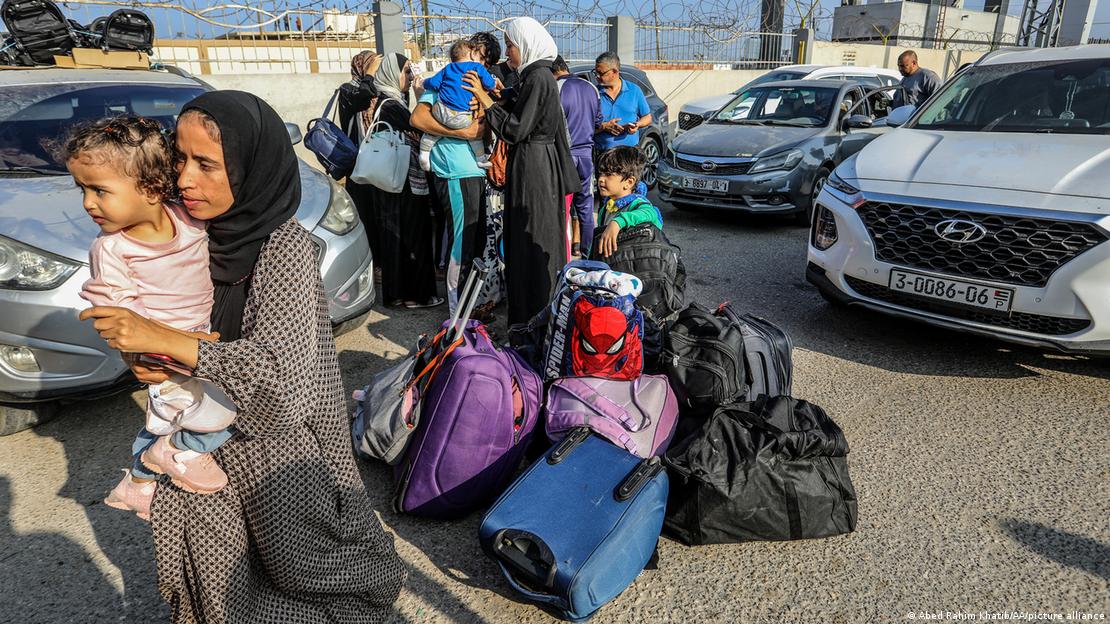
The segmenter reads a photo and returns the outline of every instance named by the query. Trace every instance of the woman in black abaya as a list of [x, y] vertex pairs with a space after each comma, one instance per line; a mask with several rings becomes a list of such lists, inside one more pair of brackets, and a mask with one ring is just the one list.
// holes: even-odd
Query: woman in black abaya
[[473, 76], [468, 77], [468, 87], [485, 111], [487, 122], [497, 135], [509, 143], [506, 200], [504, 223], [505, 268], [508, 296], [508, 322], [512, 324], [526, 322], [548, 303], [556, 274], [570, 258], [566, 226], [567, 212], [566, 196], [579, 188], [581, 184], [570, 153], [565, 119], [551, 65], [558, 53], [555, 42], [540, 23], [528, 16], [509, 20], [505, 27], [506, 55], [518, 68], [521, 83], [500, 101], [495, 104]]

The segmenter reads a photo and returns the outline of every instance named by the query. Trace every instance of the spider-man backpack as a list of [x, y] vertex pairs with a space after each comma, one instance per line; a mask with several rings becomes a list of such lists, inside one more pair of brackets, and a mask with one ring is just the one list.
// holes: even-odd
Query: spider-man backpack
[[586, 271], [608, 271], [609, 267], [605, 263], [593, 261], [572, 261], [561, 271], [550, 311], [543, 370], [545, 380], [570, 376], [588, 376], [630, 381], [639, 377], [643, 369], [643, 314], [635, 305], [635, 296], [621, 293], [599, 284], [586, 286], [568, 282], [566, 278], [568, 269], [576, 268]]

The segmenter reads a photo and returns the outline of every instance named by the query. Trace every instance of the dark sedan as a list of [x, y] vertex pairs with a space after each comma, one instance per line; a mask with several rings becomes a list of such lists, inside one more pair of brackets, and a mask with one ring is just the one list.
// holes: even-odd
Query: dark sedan
[[[640, 131], [639, 146], [647, 161], [648, 167], [644, 175], [644, 181], [650, 188], [656, 186], [657, 166], [667, 145], [668, 109], [666, 104], [657, 93], [648, 79], [646, 73], [638, 68], [625, 66], [620, 69], [622, 79], [630, 80], [642, 89], [647, 100], [653, 119], [651, 125]], [[593, 72], [594, 65], [580, 65], [569, 66], [570, 72], [597, 85], [597, 79]]]
[[742, 91], [708, 121], [676, 138], [658, 168], [658, 181], [663, 198], [679, 207], [698, 206], [794, 216], [808, 224], [812, 201], [836, 165], [884, 131], [884, 127], [871, 127], [873, 119], [886, 115], [890, 98], [881, 91], [868, 92], [857, 82], [820, 80], [795, 80], [761, 84]]

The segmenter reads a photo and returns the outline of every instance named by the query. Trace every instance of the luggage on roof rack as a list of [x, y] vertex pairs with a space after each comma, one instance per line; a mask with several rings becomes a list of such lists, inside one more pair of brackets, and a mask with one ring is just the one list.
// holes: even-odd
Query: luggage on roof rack
[[74, 32], [72, 23], [65, 17], [55, 3], [50, 0], [4, 0], [0, 8], [0, 15], [11, 37], [4, 45], [6, 60], [16, 65], [54, 65], [54, 56], [68, 54], [77, 44], [77, 38]]

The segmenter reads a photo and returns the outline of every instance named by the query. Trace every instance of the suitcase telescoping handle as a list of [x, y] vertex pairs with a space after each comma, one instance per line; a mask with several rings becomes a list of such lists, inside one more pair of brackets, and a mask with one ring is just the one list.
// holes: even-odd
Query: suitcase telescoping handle
[[555, 465], [563, 461], [571, 451], [585, 441], [591, 435], [590, 430], [586, 427], [576, 427], [570, 431], [548, 455], [547, 462], [550, 465]]
[[621, 502], [628, 500], [636, 495], [638, 491], [659, 473], [663, 469], [660, 457], [653, 457], [640, 461], [635, 468], [615, 490], [614, 495], [616, 501]]
[[507, 564], [512, 572], [508, 575], [522, 580], [536, 589], [553, 590], [558, 567], [553, 552], [538, 536], [523, 530], [507, 528], [500, 531], [495, 535], [494, 550], [500, 563]]
[[474, 258], [473, 267], [468, 276], [456, 307], [455, 312], [450, 320], [447, 339], [449, 343], [454, 341], [461, 337], [466, 323], [474, 309], [486, 279], [490, 271], [489, 265], [482, 258]]

